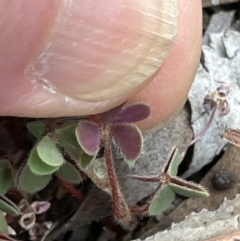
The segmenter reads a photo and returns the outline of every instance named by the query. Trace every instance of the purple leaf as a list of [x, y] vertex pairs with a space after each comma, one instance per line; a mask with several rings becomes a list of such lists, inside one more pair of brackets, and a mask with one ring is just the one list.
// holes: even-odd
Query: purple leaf
[[93, 156], [94, 155], [96, 155], [99, 149], [101, 138], [101, 131], [98, 125], [95, 123], [91, 121], [85, 120], [80, 120], [78, 125], [76, 129], [76, 134], [79, 144], [86, 153]]
[[126, 103], [126, 102], [110, 110], [105, 112], [98, 115], [100, 119], [100, 121], [104, 124], [112, 123], [112, 121], [114, 118], [116, 116]]
[[139, 129], [135, 126], [131, 124], [113, 124], [110, 128], [113, 137], [121, 152], [125, 159], [129, 160], [130, 161], [134, 161], [138, 158], [142, 151], [143, 142], [141, 133]]
[[35, 214], [39, 215], [37, 214], [41, 214], [45, 212], [50, 208], [51, 204], [50, 202], [46, 201], [36, 201], [32, 203], [31, 206], [33, 209], [35, 213]]
[[112, 123], [128, 123], [137, 122], [147, 118], [150, 114], [151, 111], [149, 106], [147, 104], [141, 103], [136, 103], [138, 104], [134, 104], [125, 106], [124, 105], [121, 109], [114, 117], [112, 121]]
[[231, 89], [231, 86], [227, 85], [222, 85], [224, 84], [220, 85], [217, 89], [217, 90], [219, 97], [224, 98], [228, 95]]
[[210, 114], [215, 107], [216, 106], [216, 102], [211, 98], [208, 96], [206, 96], [204, 100], [203, 105], [204, 108], [208, 115], [209, 114]]

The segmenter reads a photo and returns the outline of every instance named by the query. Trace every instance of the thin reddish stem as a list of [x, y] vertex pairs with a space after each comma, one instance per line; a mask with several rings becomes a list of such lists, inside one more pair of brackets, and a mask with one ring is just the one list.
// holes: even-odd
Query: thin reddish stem
[[68, 190], [72, 195], [73, 196], [79, 200], [81, 202], [82, 202], [86, 199], [85, 198], [74, 186], [74, 185], [67, 181], [63, 178], [58, 175], [56, 175], [62, 186]]
[[142, 215], [140, 216], [148, 215], [149, 213], [149, 207], [151, 203], [151, 202], [148, 203], [141, 206], [136, 206], [132, 208], [131, 207], [131, 212], [137, 215]]
[[160, 182], [161, 176], [162, 175], [147, 176], [130, 175], [129, 175], [128, 175], [129, 177], [140, 181], [149, 182]]
[[114, 216], [118, 222], [128, 229], [134, 228], [135, 224], [134, 219], [120, 189], [120, 188], [114, 165], [112, 154], [112, 150], [111, 146], [110, 135], [109, 131], [106, 129], [103, 136], [104, 147], [105, 153], [104, 151], [105, 156], [108, 174], [109, 179], [111, 187], [113, 203], [113, 212]]
[[209, 128], [211, 124], [215, 113], [217, 108], [217, 105], [216, 105], [213, 110], [207, 124], [205, 128], [197, 134], [195, 138], [191, 141], [190, 146], [192, 145], [197, 141], [203, 137], [206, 132]]

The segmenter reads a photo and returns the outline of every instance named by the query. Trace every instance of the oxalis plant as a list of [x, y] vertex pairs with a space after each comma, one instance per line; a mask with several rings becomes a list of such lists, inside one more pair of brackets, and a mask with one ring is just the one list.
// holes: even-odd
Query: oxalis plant
[[230, 112], [230, 106], [228, 101], [227, 98], [231, 88], [230, 86], [221, 84], [216, 90], [206, 95], [203, 102], [203, 106], [206, 112], [209, 116], [209, 119], [205, 128], [197, 134], [195, 138], [192, 140], [190, 145], [192, 145], [197, 142], [197, 141], [203, 137], [209, 128], [217, 111], [219, 112], [219, 116], [222, 117], [226, 115]]
[[[165, 164], [162, 169], [162, 173], [152, 176], [145, 176], [131, 175], [132, 178], [142, 181], [149, 182], [154, 182], [158, 183], [158, 186], [152, 197], [148, 203], [144, 207], [140, 209], [142, 213], [146, 212], [147, 214], [154, 215], [159, 215], [170, 206], [175, 197], [175, 193], [186, 197], [199, 198], [205, 198], [209, 196], [209, 194], [206, 189], [202, 186], [198, 184], [188, 181], [176, 176], [177, 175], [178, 167], [182, 159], [178, 152], [178, 149], [174, 147], [170, 154], [169, 158]], [[138, 208], [134, 208], [133, 211], [138, 212]]]
[[[16, 188], [22, 192], [34, 194], [45, 188], [49, 183], [53, 176], [57, 177], [60, 183], [71, 193], [82, 202], [83, 198], [74, 186], [82, 182], [83, 178], [83, 173], [93, 160], [103, 153], [106, 165], [110, 188], [110, 192], [112, 199], [113, 213], [115, 220], [121, 224], [125, 229], [133, 229], [136, 225], [137, 216], [143, 214], [156, 215], [160, 214], [170, 205], [176, 193], [188, 197], [207, 197], [208, 193], [202, 186], [182, 179], [176, 176], [181, 157], [178, 152], [177, 148], [173, 148], [168, 160], [159, 175], [151, 176], [139, 176], [135, 175], [131, 177], [142, 181], [153, 182], [157, 182], [158, 186], [156, 190], [151, 196], [147, 204], [140, 207], [138, 206], [130, 207], [126, 201], [120, 187], [115, 169], [114, 153], [117, 149], [127, 164], [132, 167], [142, 152], [143, 146], [143, 139], [140, 129], [133, 123], [146, 119], [150, 114], [150, 110], [149, 106], [143, 103], [139, 103], [131, 104], [125, 103], [109, 111], [99, 114], [76, 120], [67, 120], [64, 124], [60, 123], [52, 125], [52, 122], [40, 121], [29, 122], [27, 125], [29, 132], [36, 138], [35, 144], [31, 150], [28, 158], [24, 161], [20, 167], [16, 168], [13, 163], [7, 159], [0, 160], [0, 210], [9, 215], [21, 216], [22, 213], [18, 206], [5, 196], [8, 192], [10, 188]], [[0, 235], [8, 236], [5, 216], [0, 214], [0, 226], [5, 227], [0, 230]], [[3, 240], [12, 240], [10, 237]]]

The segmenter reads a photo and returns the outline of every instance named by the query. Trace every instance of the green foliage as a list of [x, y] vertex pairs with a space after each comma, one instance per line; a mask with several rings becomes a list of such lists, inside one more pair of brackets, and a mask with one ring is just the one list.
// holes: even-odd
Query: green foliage
[[[182, 185], [178, 185], [173, 183], [169, 183], [169, 185], [174, 192], [178, 194], [186, 197], [197, 198], [206, 198], [210, 195], [209, 194], [205, 188], [200, 185], [194, 183], [193, 182], [191, 186], [184, 186], [183, 182]], [[188, 183], [189, 185], [189, 182]]]
[[52, 136], [47, 135], [41, 138], [44, 127], [43, 122], [32, 122], [28, 124], [28, 129], [37, 137], [41, 137], [39, 141], [33, 149], [32, 149], [29, 157], [27, 163], [22, 170], [19, 177], [19, 184], [21, 189], [25, 191], [30, 193], [34, 193], [39, 191], [46, 187], [52, 177], [50, 176], [57, 171], [57, 174], [68, 181], [75, 184], [80, 183], [82, 179], [78, 169], [73, 165], [65, 160], [63, 156], [61, 148], [57, 148], [57, 144], [63, 147], [64, 151], [69, 154], [72, 159], [77, 163], [83, 163], [86, 167], [93, 158], [94, 157], [86, 155], [79, 145], [75, 134], [75, 130], [78, 124], [75, 122], [70, 123], [62, 127], [55, 129], [54, 133], [52, 133]]
[[57, 172], [57, 174], [67, 181], [72, 183], [75, 184], [79, 184], [82, 180], [81, 174], [79, 172], [71, 163], [67, 162], [65, 162], [60, 168]]
[[61, 165], [65, 162], [63, 157], [53, 140], [48, 136], [44, 136], [39, 142], [36, 147], [37, 151], [38, 154], [42, 161], [51, 166], [56, 167], [60, 166]]
[[154, 196], [153, 200], [152, 200], [150, 205], [149, 207], [149, 211], [151, 215], [158, 215], [160, 214], [169, 207], [174, 199], [175, 196], [174, 193], [171, 188], [167, 185], [163, 185], [157, 192]]
[[5, 217], [1, 211], [0, 214], [0, 233], [7, 234], [8, 234], [8, 225]]
[[160, 174], [158, 179], [159, 181], [159, 191], [155, 195], [150, 205], [149, 210], [150, 214], [153, 215], [160, 214], [171, 204], [174, 199], [174, 193], [187, 197], [196, 198], [205, 198], [209, 196], [207, 190], [200, 185], [192, 182], [187, 181], [179, 177], [174, 177], [177, 173], [179, 165], [181, 161], [181, 157], [178, 153], [178, 149], [174, 147], [167, 162], [165, 167], [163, 169], [163, 173]]
[[77, 138], [75, 132], [76, 129], [78, 124], [77, 122], [73, 122], [75, 123], [71, 123], [64, 126], [55, 130], [55, 134], [56, 138], [59, 143], [64, 149], [76, 162], [80, 162], [83, 152], [83, 151], [78, 143]]
[[17, 205], [7, 198], [6, 196], [0, 195], [0, 210], [7, 213], [8, 214], [13, 216], [17, 216], [21, 214], [21, 213]]
[[34, 193], [39, 191], [46, 187], [52, 177], [51, 175], [37, 175], [33, 173], [28, 165], [26, 164], [23, 169], [20, 175], [19, 180], [19, 185], [22, 190], [30, 193]]
[[132, 175], [131, 177], [141, 181], [152, 182], [158, 182], [158, 190], [153, 197], [149, 204], [149, 209], [150, 215], [159, 215], [167, 208], [168, 208], [174, 199], [175, 193], [186, 197], [199, 198], [205, 198], [209, 196], [209, 194], [205, 188], [198, 184], [184, 180], [184, 179], [175, 176], [177, 173], [179, 165], [181, 161], [181, 157], [178, 153], [178, 149], [174, 147], [169, 157], [169, 158], [163, 168], [161, 174], [153, 176], [142, 176]]
[[83, 153], [80, 163], [80, 165], [83, 169], [87, 168], [87, 167], [95, 158], [95, 156], [91, 156], [86, 153]]
[[59, 166], [53, 166], [49, 165], [42, 161], [42, 160], [39, 156], [35, 147], [32, 151], [28, 160], [28, 164], [32, 172], [37, 175], [44, 175], [51, 174], [58, 170], [59, 168]]
[[179, 165], [180, 165], [182, 158], [178, 151], [179, 150], [175, 148], [175, 150], [174, 148], [172, 154], [171, 152], [172, 156], [169, 160], [170, 160], [168, 171], [169, 174], [173, 176], [177, 175]]
[[1, 161], [0, 159], [0, 194], [5, 194], [12, 185], [13, 177], [13, 172], [11, 163], [6, 159], [2, 159]]
[[26, 126], [28, 130], [34, 137], [39, 138], [41, 137], [43, 133], [45, 128], [45, 124], [43, 122], [39, 121], [31, 121], [33, 122], [28, 122]]

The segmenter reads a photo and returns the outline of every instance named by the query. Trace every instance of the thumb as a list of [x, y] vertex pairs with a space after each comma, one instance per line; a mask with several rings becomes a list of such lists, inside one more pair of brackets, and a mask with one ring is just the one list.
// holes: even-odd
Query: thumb
[[[0, 26], [2, 35], [0, 42], [0, 72], [2, 77], [0, 87], [0, 111], [2, 115], [11, 115], [35, 117], [52, 117], [72, 115], [83, 115], [96, 113], [104, 111], [128, 99], [145, 86], [155, 76], [172, 46], [177, 26], [177, 11], [180, 10], [180, 19], [190, 12], [195, 3], [190, 3], [188, 10], [182, 12], [183, 0], [179, 0], [179, 10], [176, 0], [153, 0], [146, 2], [131, 0], [114, 0], [107, 3], [103, 1], [50, 1], [10, 0], [0, 6], [2, 21]], [[184, 49], [191, 45], [189, 43], [182, 48], [183, 41], [175, 44], [179, 50], [175, 52], [175, 58], [180, 60]], [[174, 86], [168, 77], [162, 80], [159, 74], [154, 83], [168, 84], [168, 90], [172, 90]], [[161, 101], [161, 97], [154, 100], [142, 97], [148, 93], [147, 91], [139, 95], [138, 100], [146, 100], [154, 108], [157, 99]], [[191, 82], [188, 77], [186, 81], [181, 78], [183, 82], [184, 98]], [[154, 118], [155, 122], [170, 113], [161, 112], [160, 117]], [[185, 26], [179, 26], [178, 36]], [[181, 69], [181, 63], [177, 63], [178, 69]], [[193, 26], [194, 21], [190, 21], [189, 25]], [[171, 92], [163, 90], [163, 94]], [[177, 105], [173, 108], [168, 111], [172, 112]], [[186, 42], [191, 42], [193, 38]], [[193, 59], [197, 56], [193, 54]], [[184, 65], [189, 67], [189, 63]]]

